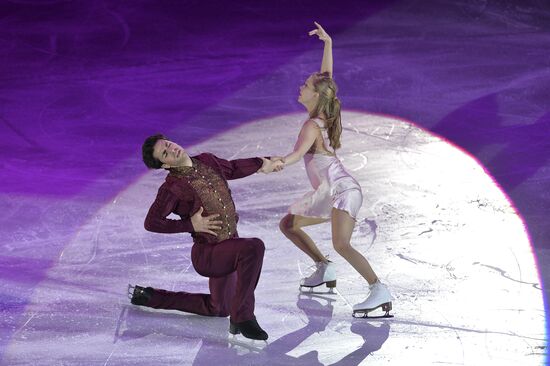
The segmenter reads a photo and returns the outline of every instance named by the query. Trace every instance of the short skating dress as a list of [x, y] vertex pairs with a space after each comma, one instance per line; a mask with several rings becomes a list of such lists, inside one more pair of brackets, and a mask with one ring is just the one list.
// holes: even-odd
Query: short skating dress
[[358, 212], [361, 207], [363, 199], [361, 188], [357, 181], [345, 170], [341, 162], [330, 145], [330, 141], [328, 137], [328, 133], [324, 126], [324, 122], [320, 119], [312, 119], [321, 129], [324, 149], [332, 154], [328, 156], [326, 153], [310, 152], [304, 155], [304, 159], [306, 171], [314, 191], [307, 193], [298, 201], [293, 204], [289, 207], [289, 213], [302, 216], [320, 218], [331, 218], [332, 207], [346, 211], [356, 220]]

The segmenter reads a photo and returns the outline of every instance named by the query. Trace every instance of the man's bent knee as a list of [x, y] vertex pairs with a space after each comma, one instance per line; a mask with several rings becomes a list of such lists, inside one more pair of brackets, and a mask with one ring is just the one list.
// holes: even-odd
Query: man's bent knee
[[257, 238], [253, 238], [251, 239], [252, 243], [252, 249], [260, 254], [263, 254], [265, 251], [265, 245], [263, 241], [261, 239]]

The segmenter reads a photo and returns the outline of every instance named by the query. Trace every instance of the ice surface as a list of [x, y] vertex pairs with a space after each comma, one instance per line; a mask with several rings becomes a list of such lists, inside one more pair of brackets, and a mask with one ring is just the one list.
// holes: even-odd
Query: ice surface
[[[287, 167], [283, 172], [269, 175], [258, 174], [229, 183], [240, 215], [239, 232], [241, 237], [260, 237], [266, 244], [264, 267], [256, 292], [256, 316], [271, 338], [262, 351], [227, 341], [228, 320], [169, 311], [151, 310], [131, 305], [126, 297], [127, 283], [194, 292], [207, 292], [207, 280], [195, 272], [189, 258], [192, 243], [188, 234], [152, 234], [143, 229], [144, 216], [166, 174], [162, 172], [148, 173], [100, 209], [75, 235], [35, 289], [18, 328], [6, 346], [3, 365], [187, 365], [358, 365], [450, 364], [473, 365], [537, 365], [543, 361], [544, 333], [544, 311], [541, 288], [532, 252], [520, 218], [499, 189], [473, 158], [446, 142], [405, 121], [390, 116], [344, 112], [343, 147], [339, 154], [345, 166], [363, 186], [364, 200], [352, 244], [368, 258], [377, 273], [394, 294], [393, 320], [352, 319], [350, 306], [367, 296], [366, 282], [332, 249], [329, 223], [306, 229], [336, 265], [338, 278], [336, 295], [299, 293], [298, 282], [313, 263], [279, 232], [278, 222], [290, 204], [310, 189], [302, 163]], [[208, 151], [227, 159], [289, 153], [306, 114], [279, 115], [243, 125], [190, 148], [191, 154]]]

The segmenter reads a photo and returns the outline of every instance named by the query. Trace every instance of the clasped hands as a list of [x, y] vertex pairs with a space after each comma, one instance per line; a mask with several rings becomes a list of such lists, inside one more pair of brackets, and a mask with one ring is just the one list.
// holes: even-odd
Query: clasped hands
[[274, 172], [278, 172], [282, 170], [284, 167], [284, 161], [283, 157], [271, 157], [270, 159], [262, 158], [263, 162], [262, 166], [258, 171], [266, 174]]

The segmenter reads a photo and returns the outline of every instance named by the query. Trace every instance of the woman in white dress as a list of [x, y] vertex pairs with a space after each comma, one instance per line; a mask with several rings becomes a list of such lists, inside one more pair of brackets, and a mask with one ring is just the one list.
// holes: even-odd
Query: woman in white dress
[[316, 270], [312, 275], [301, 280], [300, 286], [311, 288], [325, 284], [329, 288], [336, 287], [336, 277], [333, 265], [321, 252], [312, 240], [301, 228], [330, 221], [332, 228], [332, 239], [334, 250], [343, 257], [365, 278], [369, 285], [370, 292], [366, 300], [353, 307], [354, 313], [362, 313], [366, 316], [368, 312], [380, 307], [388, 314], [391, 309], [391, 296], [385, 285], [381, 283], [365, 257], [349, 244], [355, 224], [357, 215], [362, 203], [362, 194], [360, 185], [344, 168], [335, 152], [340, 146], [340, 138], [342, 131], [340, 111], [340, 102], [336, 96], [337, 88], [332, 78], [333, 61], [332, 56], [332, 40], [319, 24], [315, 23], [317, 29], [310, 31], [309, 35], [317, 35], [324, 43], [324, 50], [321, 68], [321, 72], [312, 74], [301, 87], [298, 101], [307, 109], [310, 118], [303, 124], [293, 151], [282, 159], [286, 166], [304, 159], [307, 173], [314, 190], [290, 207], [289, 212], [280, 222], [280, 228], [284, 235], [315, 262]]

